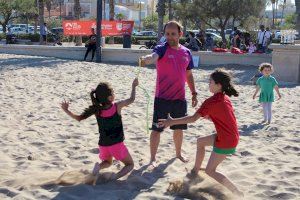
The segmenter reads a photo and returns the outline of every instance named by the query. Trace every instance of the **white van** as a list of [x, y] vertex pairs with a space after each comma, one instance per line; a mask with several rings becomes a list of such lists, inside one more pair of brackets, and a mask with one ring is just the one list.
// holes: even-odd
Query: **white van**
[[11, 32], [14, 34], [18, 35], [22, 34], [26, 34], [26, 31], [23, 29], [19, 27], [13, 27], [12, 29], [11, 27]]

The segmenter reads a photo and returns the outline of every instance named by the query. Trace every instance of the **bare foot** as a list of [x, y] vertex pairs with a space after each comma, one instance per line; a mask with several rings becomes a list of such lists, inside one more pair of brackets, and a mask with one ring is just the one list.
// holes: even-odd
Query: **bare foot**
[[152, 160], [152, 162], [151, 160], [147, 169], [151, 171], [155, 169], [158, 165], [156, 161], [157, 160]]
[[92, 174], [95, 176], [99, 174], [100, 166], [100, 165], [97, 161], [94, 165], [94, 167], [92, 171]]
[[260, 123], [262, 124], [266, 124], [267, 122], [267, 120], [264, 120]]
[[99, 177], [99, 172], [98, 174], [94, 176], [94, 178], [92, 182], [92, 185], [95, 186]]
[[181, 156], [176, 156], [176, 158], [177, 158], [183, 162], [184, 163], [186, 163], [190, 161], [188, 159], [183, 157], [184, 156], [179, 155]]

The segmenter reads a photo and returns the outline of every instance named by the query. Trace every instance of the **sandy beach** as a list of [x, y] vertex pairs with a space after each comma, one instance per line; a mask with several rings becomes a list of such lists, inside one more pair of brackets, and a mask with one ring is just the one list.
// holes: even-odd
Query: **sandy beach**
[[[91, 63], [42, 57], [0, 54], [0, 147], [0, 199], [106, 199], [114, 200], [124, 199], [234, 199], [230, 192], [200, 171], [199, 178], [191, 179], [187, 174], [194, 164], [197, 138], [214, 133], [214, 125], [209, 120], [200, 120], [190, 125], [188, 130], [184, 133], [183, 154], [191, 160], [186, 164], [174, 158], [175, 154], [172, 132], [168, 129], [162, 134], [157, 157], [159, 165], [153, 172], [146, 167], [150, 159], [149, 138], [146, 128], [147, 99], [143, 90], [138, 87], [136, 101], [122, 111], [123, 122], [125, 130], [125, 142], [135, 162], [134, 170], [127, 176], [117, 181], [106, 182], [105, 178], [122, 167], [122, 163], [114, 161], [113, 166], [103, 171], [95, 187], [88, 184], [91, 171], [95, 162], [99, 161], [98, 154], [98, 127], [94, 117], [78, 122], [68, 117], [60, 108], [60, 102], [64, 99], [71, 101], [70, 109], [78, 114], [90, 104], [89, 92], [102, 80], [111, 83], [116, 95], [116, 101], [130, 97], [131, 84], [139, 68], [133, 66]], [[256, 66], [236, 66], [224, 66], [233, 73], [240, 96], [231, 98], [239, 126], [240, 140], [236, 153], [225, 160], [218, 169], [231, 179], [245, 194], [245, 199], [300, 199], [300, 85], [280, 84], [282, 99], [273, 103], [273, 122], [269, 125], [260, 124], [263, 118], [262, 109], [257, 100], [251, 99], [255, 89], [249, 80], [257, 70]], [[204, 66], [193, 70], [200, 103], [210, 96], [208, 88], [208, 79], [215, 66]], [[143, 68], [140, 73], [139, 82], [150, 94], [149, 122], [151, 125], [152, 119], [156, 70], [152, 68]], [[196, 111], [191, 106], [191, 96], [187, 91], [188, 113], [192, 114]], [[212, 148], [207, 148], [203, 167], [205, 167]], [[75, 185], [65, 185], [75, 180]], [[62, 174], [63, 181], [56, 181]]]

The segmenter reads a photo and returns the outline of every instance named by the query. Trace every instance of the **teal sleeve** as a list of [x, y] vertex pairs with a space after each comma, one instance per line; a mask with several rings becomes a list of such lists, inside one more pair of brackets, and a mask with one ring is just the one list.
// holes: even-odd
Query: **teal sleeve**
[[261, 78], [258, 78], [256, 82], [256, 85], [260, 86], [260, 82]]
[[272, 79], [273, 83], [273, 87], [277, 85], [278, 85], [278, 83], [276, 79], [274, 78]]

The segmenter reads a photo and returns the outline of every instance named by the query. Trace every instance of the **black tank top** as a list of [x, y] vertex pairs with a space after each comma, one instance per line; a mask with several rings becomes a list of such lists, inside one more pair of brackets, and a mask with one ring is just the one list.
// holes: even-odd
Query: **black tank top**
[[111, 108], [107, 110], [114, 109], [115, 109], [114, 115], [106, 117], [102, 116], [99, 114], [96, 115], [97, 120], [99, 129], [99, 135], [100, 133], [98, 145], [103, 146], [110, 146], [124, 141], [124, 136], [122, 120], [121, 115], [119, 115], [117, 109], [117, 105], [113, 104]]

